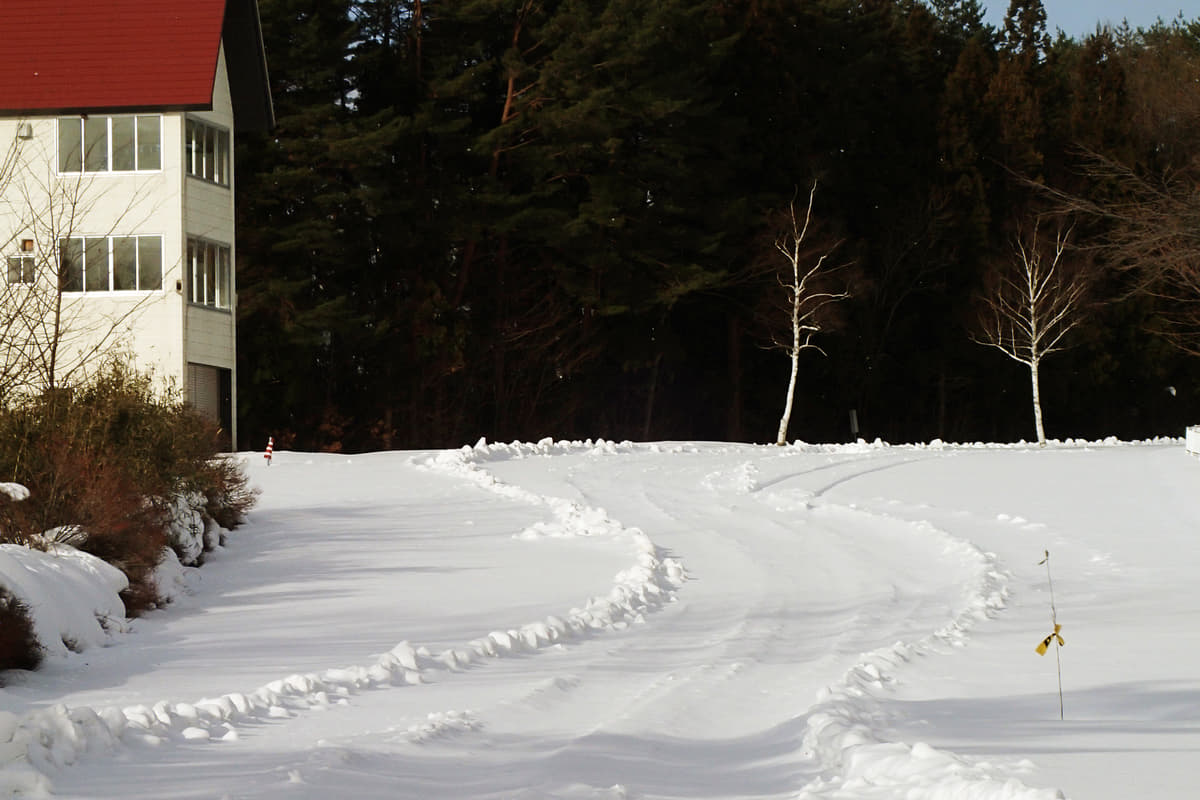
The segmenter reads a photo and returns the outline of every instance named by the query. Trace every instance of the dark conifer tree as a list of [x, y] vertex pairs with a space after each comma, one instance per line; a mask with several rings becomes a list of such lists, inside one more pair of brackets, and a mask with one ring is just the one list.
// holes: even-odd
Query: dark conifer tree
[[342, 415], [340, 385], [354, 369], [352, 356], [340, 348], [346, 329], [363, 323], [349, 312], [347, 267], [362, 261], [357, 247], [360, 217], [351, 197], [347, 171], [333, 153], [334, 142], [344, 138], [351, 85], [348, 80], [347, 55], [353, 36], [348, 3], [323, 0], [262, 0], [264, 42], [269, 53], [277, 126], [273, 134], [258, 138], [244, 137], [239, 144], [239, 305], [240, 413], [248, 442], [273, 433], [297, 433], [303, 442], [314, 441], [313, 431]]

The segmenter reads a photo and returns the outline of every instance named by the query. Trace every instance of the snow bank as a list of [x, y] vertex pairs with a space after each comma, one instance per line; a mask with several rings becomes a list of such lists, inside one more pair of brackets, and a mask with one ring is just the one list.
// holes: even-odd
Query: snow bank
[[1091, 449], [1137, 446], [1157, 446], [1167, 444], [1184, 444], [1184, 437], [1158, 437], [1141, 440], [1124, 440], [1112, 436], [1099, 440], [1090, 440], [1069, 438], [1062, 440], [1049, 438], [1044, 448], [1035, 442], [1020, 441], [1009, 443], [973, 442], [949, 443], [937, 438], [925, 443], [892, 444], [877, 438], [871, 442], [860, 439], [853, 443], [831, 444], [812, 444], [797, 440], [786, 447], [792, 450], [841, 454], [866, 453], [892, 449], [905, 450], [977, 450], [981, 449], [996, 450]]
[[[571, 609], [564, 618], [551, 617], [540, 623], [525, 626], [519, 631], [495, 632], [483, 639], [475, 640], [465, 649], [452, 649], [438, 657], [453, 668], [481, 657], [497, 655], [515, 648], [537, 646], [591, 630], [620, 629], [644, 621], [644, 614], [672, 600], [674, 591], [686, 580], [686, 573], [678, 560], [664, 556], [643, 531], [633, 527], [627, 528], [610, 518], [603, 509], [586, 506], [560, 498], [543, 496], [502, 482], [479, 466], [479, 462], [574, 452], [614, 453], [618, 446], [610, 442], [591, 442], [556, 443], [547, 438], [533, 445], [519, 443], [492, 445], [481, 439], [475, 446], [441, 453], [416, 465], [467, 480], [499, 495], [549, 509], [553, 521], [536, 523], [515, 535], [520, 539], [533, 540], [544, 537], [603, 536], [626, 539], [634, 551], [636, 562], [615, 577], [614, 586], [607, 596], [591, 597], [583, 607]], [[631, 444], [623, 443], [622, 448], [632, 448]]]
[[[45, 552], [11, 544], [0, 544], [0, 584], [29, 608], [35, 635], [48, 654], [61, 656], [105, 643], [112, 632], [125, 630], [125, 608], [118, 594], [129, 585], [123, 573], [103, 560], [63, 544], [55, 544]], [[48, 748], [77, 750], [81, 743], [90, 746], [111, 740], [111, 732], [88, 708], [69, 713], [63, 706], [48, 711], [44, 725], [7, 712], [0, 712], [0, 797], [28, 796], [43, 797], [50, 795], [50, 784], [30, 756], [30, 743], [35, 738], [45, 741]]]
[[10, 544], [0, 544], [0, 583], [30, 609], [35, 635], [49, 655], [60, 655], [104, 644], [111, 630], [124, 628], [125, 610], [119, 594], [129, 583], [121, 571], [96, 557], [64, 544], [53, 545], [45, 552]]

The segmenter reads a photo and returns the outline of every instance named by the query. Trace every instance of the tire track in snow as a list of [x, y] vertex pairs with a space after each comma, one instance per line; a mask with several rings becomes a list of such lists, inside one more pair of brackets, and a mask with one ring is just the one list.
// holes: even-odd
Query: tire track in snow
[[[587, 635], [624, 628], [644, 621], [644, 615], [670, 602], [687, 575], [677, 559], [666, 557], [639, 528], [626, 528], [599, 509], [531, 492], [499, 481], [478, 465], [490, 458], [509, 458], [567, 449], [614, 449], [611, 443], [555, 445], [547, 439], [535, 445], [489, 445], [482, 440], [476, 446], [443, 452], [412, 464], [472, 482], [496, 494], [550, 510], [552, 522], [539, 522], [516, 535], [521, 538], [588, 536], [625, 537], [634, 549], [635, 563], [617, 575], [610, 593], [588, 599], [582, 606], [514, 629], [498, 630], [436, 654], [403, 640], [371, 664], [329, 669], [319, 673], [295, 674], [270, 682], [249, 693], [236, 692], [192, 703], [162, 700], [152, 704], [103, 708], [54, 706], [20, 715], [0, 711], [0, 797], [50, 797], [53, 793], [49, 773], [72, 765], [86, 755], [113, 754], [123, 746], [237, 741], [237, 724], [285, 719], [307, 711], [348, 703], [352, 695], [371, 688], [420, 685], [435, 673], [449, 673], [492, 658], [535, 651]], [[479, 729], [482, 724], [468, 710], [434, 713], [405, 733], [415, 743]]]
[[[888, 515], [820, 500], [828, 491], [864, 475], [903, 466], [919, 459], [907, 458], [886, 464], [868, 466], [859, 459], [829, 465], [821, 469], [858, 468], [819, 489], [791, 499], [798, 507], [823, 515], [873, 522], [883, 520], [944, 541], [946, 556], [974, 563], [973, 578], [965, 602], [947, 625], [913, 642], [902, 642], [867, 652], [837, 683], [825, 689], [805, 714], [804, 749], [827, 775], [812, 781], [799, 792], [796, 800], [869, 800], [902, 797], [911, 800], [950, 798], [957, 800], [1062, 800], [1061, 791], [1028, 787], [1015, 778], [1002, 777], [1010, 768], [967, 758], [920, 743], [885, 742], [876, 732], [874, 722], [883, 715], [881, 704], [874, 697], [895, 682], [895, 674], [916, 657], [934, 654], [946, 646], [963, 647], [972, 629], [1005, 608], [1010, 576], [999, 566], [996, 556], [926, 521], [912, 522]], [[800, 475], [783, 476], [760, 485], [753, 464], [747, 463], [737, 470], [734, 481], [749, 494], [760, 492], [778, 502], [779, 494], [765, 490]]]

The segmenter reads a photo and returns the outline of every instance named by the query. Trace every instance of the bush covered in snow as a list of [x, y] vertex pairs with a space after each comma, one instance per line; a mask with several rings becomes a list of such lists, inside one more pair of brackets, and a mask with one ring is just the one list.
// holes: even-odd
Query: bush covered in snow
[[122, 598], [132, 616], [160, 601], [153, 573], [169, 546], [184, 564], [199, 564], [204, 553], [220, 543], [216, 525], [235, 527], [256, 499], [237, 461], [220, 454], [220, 430], [173, 397], [162, 397], [149, 377], [116, 363], [82, 386], [17, 401], [0, 412], [0, 480], [13, 481], [28, 488], [28, 499], [0, 504], [0, 541], [38, 547], [66, 543], [118, 567], [129, 581]]

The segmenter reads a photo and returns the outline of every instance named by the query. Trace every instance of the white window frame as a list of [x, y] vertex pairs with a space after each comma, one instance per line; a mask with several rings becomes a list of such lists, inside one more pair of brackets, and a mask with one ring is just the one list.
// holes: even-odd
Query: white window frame
[[[81, 243], [80, 251], [83, 260], [79, 268], [79, 289], [62, 288], [63, 293], [69, 295], [104, 295], [109, 296], [146, 295], [163, 290], [165, 256], [163, 250], [164, 236], [157, 234], [111, 234], [102, 236], [79, 235], [61, 238], [58, 243], [58, 253], [60, 276], [60, 281], [65, 283], [64, 244], [74, 239]], [[115, 239], [134, 239], [138, 244], [134, 249], [134, 268], [133, 275], [136, 287], [131, 289], [115, 289]], [[107, 278], [107, 289], [88, 289], [88, 240], [105, 239], [105, 263]], [[158, 243], [159, 262], [158, 286], [141, 287], [143, 270], [141, 265], [142, 249], [139, 242], [143, 239], [156, 239]]]
[[[190, 305], [231, 312], [233, 305], [233, 272], [232, 249], [229, 245], [199, 237], [188, 237], [185, 258], [185, 275], [187, 282], [186, 298]], [[213, 259], [211, 272], [208, 268], [210, 255]]]
[[[34, 256], [22, 253], [22, 254], [7, 256], [5, 263], [5, 282], [9, 285], [31, 285], [35, 283], [36, 269], [36, 260]], [[13, 280], [13, 270], [14, 262], [20, 262], [17, 268], [18, 276], [17, 280]]]
[[[127, 114], [123, 115], [76, 117], [58, 117], [55, 121], [55, 143], [56, 165], [59, 174], [86, 175], [153, 173], [163, 172], [163, 123], [161, 114]], [[133, 148], [134, 168], [130, 170], [113, 170], [113, 119], [128, 119], [133, 121]], [[105, 169], [87, 169], [86, 136], [86, 121], [105, 120]], [[153, 118], [157, 126], [158, 156], [158, 165], [154, 167], [142, 167], [139, 137], [139, 120]], [[78, 126], [79, 134], [79, 169], [67, 169], [64, 165], [64, 156], [62, 152], [62, 127], [68, 123]]]
[[[233, 163], [232, 144], [232, 133], [228, 128], [196, 118], [188, 117], [185, 121], [185, 171], [188, 176], [207, 183], [228, 188], [231, 184], [231, 172]], [[208, 133], [212, 132], [214, 148], [211, 153], [208, 145]], [[210, 164], [212, 169], [210, 178], [209, 171]]]

